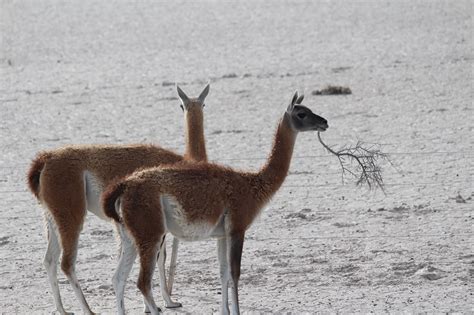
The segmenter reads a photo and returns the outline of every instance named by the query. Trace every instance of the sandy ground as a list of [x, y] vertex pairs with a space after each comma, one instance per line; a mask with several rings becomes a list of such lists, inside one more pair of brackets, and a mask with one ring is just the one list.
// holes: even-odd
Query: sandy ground
[[[211, 1], [184, 2], [80, 1], [67, 4], [54, 1], [0, 1], [1, 46], [0, 63], [0, 313], [49, 313], [55, 309], [42, 262], [46, 246], [43, 230], [42, 211], [26, 188], [25, 175], [30, 161], [37, 151], [75, 143], [119, 143], [152, 142], [183, 152], [183, 119], [172, 83], [178, 80], [189, 95], [197, 94], [209, 79], [212, 85], [204, 115], [209, 158], [239, 168], [256, 169], [264, 163], [276, 124], [296, 88], [307, 93], [305, 104], [329, 120], [330, 128], [323, 136], [330, 145], [352, 144], [358, 139], [382, 144], [398, 168], [385, 168], [386, 195], [355, 187], [352, 181], [342, 185], [337, 160], [325, 152], [314, 134], [300, 134], [289, 174], [285, 184], [247, 234], [243, 258], [240, 288], [242, 312], [256, 313], [473, 313], [474, 242], [473, 225], [474, 176], [472, 10], [471, 1], [330, 1], [257, 1], [238, 3]], [[81, 238], [77, 272], [93, 311], [114, 314], [114, 297], [111, 281], [117, 254], [111, 224], [89, 215]], [[218, 313], [220, 297], [215, 241], [181, 244], [174, 297], [185, 305], [176, 313]], [[126, 307], [134, 314], [142, 312], [141, 296], [135, 286], [138, 267], [134, 268], [126, 291]], [[353, 94], [346, 96], [317, 96], [310, 93], [330, 83], [351, 87]], [[60, 274], [62, 295], [68, 310], [81, 313], [65, 277]], [[158, 302], [162, 305], [158, 285], [154, 286]]]

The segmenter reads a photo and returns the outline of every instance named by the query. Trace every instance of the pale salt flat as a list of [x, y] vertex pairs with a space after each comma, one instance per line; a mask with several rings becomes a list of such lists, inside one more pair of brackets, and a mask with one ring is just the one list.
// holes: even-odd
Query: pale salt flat
[[[330, 129], [322, 136], [331, 146], [355, 143], [357, 139], [383, 144], [399, 171], [387, 165], [384, 175], [387, 195], [354, 187], [353, 182], [342, 185], [338, 162], [321, 147], [314, 133], [299, 135], [290, 172], [285, 184], [247, 234], [243, 257], [240, 289], [241, 311], [251, 313], [472, 313], [474, 262], [473, 216], [474, 178], [472, 10], [471, 1], [255, 1], [249, 2], [187, 1], [79, 1], [60, 4], [54, 1], [0, 1], [1, 50], [0, 55], [0, 313], [51, 313], [55, 308], [42, 261], [46, 247], [41, 210], [26, 188], [25, 177], [29, 163], [37, 151], [75, 143], [154, 143], [183, 152], [183, 120], [173, 83], [179, 81], [189, 95], [198, 94], [209, 79], [212, 83], [205, 110], [205, 126], [209, 159], [239, 168], [258, 169], [266, 158], [277, 122], [296, 88], [307, 95], [304, 103], [329, 121]], [[215, 241], [202, 241], [181, 244], [174, 295], [185, 307], [164, 313], [219, 313], [220, 289]], [[111, 224], [90, 215], [81, 237], [77, 273], [93, 311], [114, 314], [115, 306], [111, 281], [117, 255]], [[136, 286], [137, 264], [128, 281], [125, 306], [133, 314], [142, 313], [142, 300]], [[353, 93], [347, 96], [315, 96], [310, 93], [329, 84], [349, 86]], [[80, 307], [61, 272], [61, 289], [66, 309], [80, 314]], [[156, 279], [154, 290], [158, 304], [163, 305]]]

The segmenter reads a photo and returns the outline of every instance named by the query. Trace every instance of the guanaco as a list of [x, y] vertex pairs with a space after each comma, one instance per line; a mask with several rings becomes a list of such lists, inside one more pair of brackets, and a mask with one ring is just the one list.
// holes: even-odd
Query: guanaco
[[[84, 313], [93, 314], [85, 298], [76, 275], [75, 267], [79, 238], [87, 210], [93, 213], [102, 219], [109, 220], [105, 215], [100, 203], [100, 196], [105, 187], [115, 179], [123, 177], [137, 170], [144, 168], [190, 161], [203, 161], [207, 160], [204, 136], [203, 117], [204, 102], [210, 88], [209, 83], [197, 98], [190, 98], [177, 86], [178, 93], [185, 118], [185, 127], [186, 149], [184, 157], [173, 152], [154, 145], [139, 144], [129, 145], [93, 145], [69, 146], [39, 153], [32, 163], [28, 175], [29, 188], [44, 208], [48, 243], [44, 263], [52, 290], [56, 309], [61, 314], [66, 314], [60, 295], [57, 276], [57, 265], [62, 250], [61, 267], [72, 287]], [[171, 300], [165, 284], [160, 286], [161, 291], [167, 307], [178, 307], [182, 305]], [[129, 243], [125, 242], [121, 244], [119, 264], [123, 264], [128, 258], [126, 254]], [[114, 288], [117, 292], [123, 276], [119, 271], [113, 277]], [[165, 283], [163, 254], [158, 265], [161, 281]]]
[[[232, 284], [232, 314], [239, 314], [238, 289], [242, 253], [245, 233], [264, 206], [281, 186], [288, 172], [297, 133], [309, 131], [325, 131], [328, 127], [327, 121], [302, 104], [303, 97], [296, 92], [278, 125], [271, 152], [266, 164], [257, 172], [243, 172], [215, 164], [203, 162], [191, 164], [179, 163], [169, 166], [156, 167], [136, 172], [108, 187], [104, 193], [102, 199], [105, 214], [115, 220], [124, 242], [133, 242], [136, 246], [127, 247], [130, 256], [135, 257], [137, 250], [140, 258], [140, 270], [137, 285], [144, 297], [145, 302], [152, 314], [159, 314], [160, 310], [156, 306], [152, 294], [151, 281], [158, 250], [166, 232], [170, 232], [179, 239], [189, 241], [217, 238], [217, 242], [222, 290], [221, 310], [223, 314], [229, 314], [228, 295], [229, 279]], [[123, 274], [128, 274], [134, 260], [129, 259], [128, 264], [120, 265]], [[117, 305], [123, 305], [123, 295], [117, 295]], [[119, 307], [118, 314], [124, 314], [125, 310]]]

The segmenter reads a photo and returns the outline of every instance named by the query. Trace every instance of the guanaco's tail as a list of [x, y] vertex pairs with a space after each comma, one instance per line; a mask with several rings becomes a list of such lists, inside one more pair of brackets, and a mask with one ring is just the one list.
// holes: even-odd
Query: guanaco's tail
[[40, 179], [41, 173], [47, 161], [50, 157], [50, 154], [46, 153], [41, 153], [37, 155], [37, 156], [32, 162], [29, 170], [27, 176], [28, 186], [31, 191], [35, 196], [35, 197], [39, 199]]
[[122, 195], [126, 187], [125, 183], [121, 181], [117, 181], [117, 182], [108, 186], [108, 187], [102, 195], [102, 205], [105, 215], [113, 219], [118, 223], [120, 223], [121, 219], [117, 213], [116, 204], [117, 199]]

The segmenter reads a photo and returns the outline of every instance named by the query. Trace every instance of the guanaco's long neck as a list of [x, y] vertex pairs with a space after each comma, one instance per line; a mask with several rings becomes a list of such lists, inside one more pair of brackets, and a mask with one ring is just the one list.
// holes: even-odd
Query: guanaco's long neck
[[266, 164], [257, 175], [260, 180], [265, 183], [265, 187], [262, 187], [265, 195], [269, 198], [278, 190], [287, 176], [295, 143], [297, 133], [291, 129], [289, 118], [286, 113], [280, 122], [274, 137], [272, 150]]
[[190, 111], [185, 113], [185, 144], [186, 142], [185, 158], [190, 159], [197, 161], [207, 161], [207, 157], [205, 143], [204, 135], [203, 118], [202, 112], [194, 111]]

